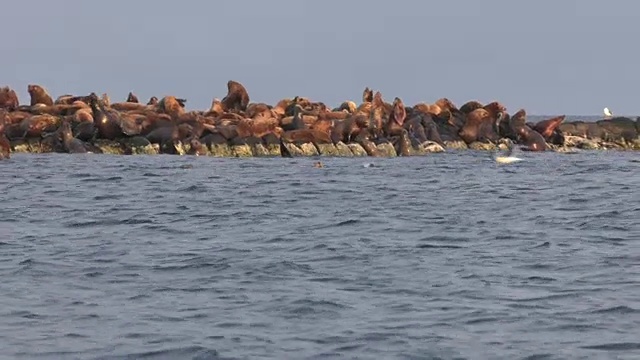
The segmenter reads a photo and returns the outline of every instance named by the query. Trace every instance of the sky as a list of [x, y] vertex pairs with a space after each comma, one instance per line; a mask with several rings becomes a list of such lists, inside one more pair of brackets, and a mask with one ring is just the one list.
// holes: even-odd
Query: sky
[[19, 0], [4, 6], [0, 18], [5, 32], [0, 53], [1, 85], [15, 88], [22, 104], [28, 103], [27, 85], [34, 82], [45, 87], [54, 98], [64, 94], [108, 93], [112, 102], [123, 101], [131, 90], [145, 103], [149, 97], [171, 95], [187, 99], [187, 109], [207, 109], [214, 97], [224, 98], [228, 79], [239, 81], [247, 88], [252, 102], [276, 103], [280, 99], [299, 95], [334, 106], [346, 100], [360, 101], [365, 86], [381, 91], [387, 102], [398, 96], [408, 105], [447, 97], [460, 106], [468, 100], [501, 101], [511, 113], [523, 107], [531, 115], [598, 115], [606, 105], [616, 115], [640, 115], [640, 46], [640, 0], [547, 0], [525, 1], [503, 0], [392, 1], [376, 0], [320, 0], [149, 1]]

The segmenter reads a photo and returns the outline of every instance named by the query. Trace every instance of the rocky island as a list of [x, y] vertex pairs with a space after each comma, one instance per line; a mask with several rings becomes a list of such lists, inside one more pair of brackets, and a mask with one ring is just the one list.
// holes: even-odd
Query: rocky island
[[640, 119], [618, 117], [592, 122], [565, 122], [565, 114], [534, 123], [528, 122], [526, 111], [522, 108], [510, 114], [504, 105], [497, 101], [485, 104], [472, 100], [458, 107], [445, 97], [430, 103], [419, 103], [408, 107], [398, 96], [388, 102], [380, 92], [365, 87], [360, 104], [348, 100], [331, 108], [322, 102], [300, 96], [283, 99], [274, 105], [251, 102], [246, 87], [231, 79], [227, 84], [227, 95], [221, 100], [214, 98], [209, 109], [202, 111], [186, 111], [186, 100], [175, 96], [153, 97], [144, 104], [131, 92], [124, 102], [112, 102], [107, 94], [61, 95], [54, 100], [42, 85], [29, 84], [30, 105], [21, 105], [15, 91], [8, 87], [0, 87], [0, 159], [9, 157], [12, 152], [44, 153], [169, 154], [233, 157], [268, 156], [404, 156], [419, 155], [456, 149], [493, 150], [502, 147], [518, 146], [524, 151], [570, 151], [575, 148], [595, 149], [640, 150]]

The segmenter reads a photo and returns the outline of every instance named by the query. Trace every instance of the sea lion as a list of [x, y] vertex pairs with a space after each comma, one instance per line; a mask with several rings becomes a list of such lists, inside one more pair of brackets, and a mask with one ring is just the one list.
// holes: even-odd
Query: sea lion
[[[304, 109], [298, 104], [294, 104], [294, 113], [292, 118], [284, 118], [280, 121], [280, 125], [284, 131], [288, 131], [306, 129], [307, 127], [303, 119], [303, 115]], [[291, 121], [285, 121], [290, 120]]]
[[372, 90], [368, 87], [366, 87], [363, 92], [362, 98], [362, 102], [365, 103], [369, 102], [373, 102], [374, 96], [373, 90]]
[[477, 109], [482, 108], [483, 108], [483, 106], [479, 101], [473, 100], [464, 104], [460, 107], [460, 111], [465, 114], [468, 114]]
[[45, 88], [39, 85], [35, 84], [30, 84], [26, 87], [31, 98], [30, 106], [34, 106], [38, 104], [42, 104], [48, 106], [54, 105], [53, 99], [48, 93]]
[[0, 113], [0, 160], [6, 159], [10, 159], [11, 147], [10, 143], [8, 139], [5, 134], [5, 118]]
[[332, 142], [330, 135], [324, 132], [312, 129], [302, 129], [300, 130], [285, 131], [281, 137], [282, 141], [289, 143], [300, 144], [306, 143], [323, 144], [331, 144]]
[[158, 98], [156, 96], [152, 96], [147, 103], [147, 105], [154, 106], [158, 104]]
[[24, 120], [20, 123], [20, 128], [23, 133], [23, 138], [38, 138], [43, 136], [47, 132], [54, 132], [57, 128], [60, 121], [59, 117], [46, 114], [41, 115], [35, 115], [28, 118]]
[[92, 110], [95, 129], [96, 129], [95, 135], [96, 137], [110, 140], [114, 140], [123, 136], [122, 130], [120, 124], [120, 119], [119, 114], [115, 111], [107, 111], [104, 105], [95, 93], [92, 92], [89, 97], [89, 104]]
[[130, 91], [127, 97], [126, 102], [135, 103], [139, 103], [139, 100], [137, 96], [131, 92]]
[[184, 112], [184, 102], [187, 100], [177, 98], [174, 96], [165, 96], [158, 102], [157, 106], [158, 112], [164, 113], [169, 115], [172, 119], [177, 120]]
[[551, 143], [557, 145], [564, 145], [564, 136], [562, 132], [559, 128], [561, 124], [565, 119], [565, 115], [561, 115], [550, 119], [540, 121], [534, 125], [533, 129], [542, 135], [546, 142]]
[[72, 131], [71, 124], [67, 121], [65, 119], [59, 129], [59, 133], [62, 141], [62, 146], [65, 151], [69, 153], [87, 153], [88, 149], [82, 141], [74, 137]]
[[15, 91], [7, 86], [0, 88], [0, 109], [5, 109], [10, 112], [18, 109], [19, 105], [19, 100]]
[[510, 124], [511, 130], [516, 135], [517, 141], [525, 145], [521, 150], [528, 151], [544, 151], [547, 149], [547, 145], [542, 135], [536, 131], [531, 129], [526, 123], [526, 110], [521, 109], [512, 116], [511, 116], [509, 124]]
[[494, 129], [495, 123], [499, 120], [491, 112], [484, 108], [478, 108], [467, 114], [465, 123], [458, 133], [458, 134], [466, 144], [470, 144], [476, 141], [487, 142], [497, 141], [499, 138]]
[[227, 95], [223, 98], [221, 102], [224, 110], [227, 111], [233, 110], [238, 111], [246, 111], [248, 105], [250, 100], [248, 93], [246, 89], [242, 84], [238, 82], [233, 80], [229, 80], [227, 84], [228, 91]]

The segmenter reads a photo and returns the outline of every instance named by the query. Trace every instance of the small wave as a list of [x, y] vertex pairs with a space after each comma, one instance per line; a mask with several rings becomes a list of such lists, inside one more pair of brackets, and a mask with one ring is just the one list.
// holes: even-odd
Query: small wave
[[619, 314], [631, 314], [640, 312], [639, 310], [635, 309], [625, 306], [616, 306], [612, 307], [609, 307], [592, 311], [591, 313], [598, 314], [612, 313]]
[[153, 351], [133, 353], [100, 357], [96, 358], [102, 360], [122, 360], [145, 359], [181, 359], [204, 360], [222, 360], [227, 358], [220, 357], [219, 353], [215, 350], [199, 346], [192, 346], [190, 347], [182, 347]]
[[416, 247], [418, 248], [435, 248], [452, 249], [456, 249], [467, 248], [464, 246], [455, 245], [443, 244], [421, 244]]
[[610, 343], [595, 345], [582, 346], [581, 348], [588, 349], [596, 350], [613, 351], [621, 351], [636, 350], [640, 350], [640, 343], [634, 342], [624, 342], [622, 343]]

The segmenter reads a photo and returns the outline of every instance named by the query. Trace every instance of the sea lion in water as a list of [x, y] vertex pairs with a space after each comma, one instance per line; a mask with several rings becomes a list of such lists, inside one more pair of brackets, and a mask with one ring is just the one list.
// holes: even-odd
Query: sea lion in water
[[54, 105], [53, 99], [48, 93], [45, 88], [39, 85], [35, 84], [29, 84], [27, 88], [29, 94], [31, 98], [30, 106], [34, 106], [38, 104], [42, 104], [48, 106]]
[[513, 156], [513, 151], [514, 149], [513, 144], [509, 144], [507, 151], [502, 155], [498, 155], [494, 158], [497, 163], [511, 163], [515, 162], [520, 161], [523, 159], [516, 157]]
[[248, 93], [246, 89], [242, 84], [238, 82], [233, 80], [229, 80], [227, 84], [228, 92], [226, 96], [222, 99], [221, 103], [225, 111], [235, 110], [236, 111], [246, 111], [248, 105], [250, 100]]

